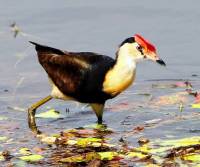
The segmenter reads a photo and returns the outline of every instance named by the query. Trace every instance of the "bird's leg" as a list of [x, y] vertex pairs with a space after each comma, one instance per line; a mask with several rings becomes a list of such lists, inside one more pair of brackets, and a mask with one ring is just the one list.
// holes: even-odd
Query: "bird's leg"
[[102, 120], [103, 114], [104, 104], [92, 103], [90, 104], [96, 115], [98, 120], [98, 124], [102, 124]]
[[28, 109], [28, 124], [30, 129], [35, 133], [39, 133], [39, 132], [36, 125], [35, 119], [35, 115], [36, 109], [47, 102], [52, 99], [52, 96], [50, 95], [46, 97], [39, 101], [35, 103], [29, 108]]

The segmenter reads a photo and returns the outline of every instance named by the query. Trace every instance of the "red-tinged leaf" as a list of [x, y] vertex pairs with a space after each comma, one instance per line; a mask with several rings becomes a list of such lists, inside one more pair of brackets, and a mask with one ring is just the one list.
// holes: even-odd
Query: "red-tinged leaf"
[[192, 88], [192, 84], [190, 82], [186, 81], [187, 82], [179, 82], [175, 83], [176, 88], [177, 87], [181, 87]]
[[179, 93], [163, 96], [161, 96], [157, 99], [155, 99], [151, 102], [152, 106], [165, 106], [170, 105], [181, 104], [179, 103], [185, 104], [187, 101], [186, 93], [184, 92], [179, 92]]

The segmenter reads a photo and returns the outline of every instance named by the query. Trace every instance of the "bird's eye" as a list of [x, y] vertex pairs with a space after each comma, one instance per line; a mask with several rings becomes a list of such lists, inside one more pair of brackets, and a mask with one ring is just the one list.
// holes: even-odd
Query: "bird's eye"
[[141, 52], [142, 56], [144, 54], [143, 51], [143, 50], [142, 46], [138, 45], [137, 48], [137, 50]]
[[142, 48], [139, 44], [137, 47], [137, 50], [141, 52], [142, 50]]

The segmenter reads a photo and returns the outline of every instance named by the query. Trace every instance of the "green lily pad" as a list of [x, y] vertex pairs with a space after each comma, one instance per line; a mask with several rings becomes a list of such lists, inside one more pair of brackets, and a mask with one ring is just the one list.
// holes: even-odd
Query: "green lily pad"
[[110, 151], [111, 152], [98, 152], [98, 153], [100, 156], [101, 160], [111, 160], [120, 154], [116, 153], [118, 152], [114, 152]]
[[22, 155], [31, 155], [32, 154], [30, 150], [28, 148], [24, 147], [22, 148], [20, 148], [19, 153]]
[[19, 159], [24, 160], [22, 161], [32, 162], [36, 162], [42, 160], [44, 157], [42, 155], [36, 154], [31, 154], [33, 155], [28, 155], [19, 157]]
[[59, 112], [54, 109], [51, 109], [49, 110], [35, 115], [35, 117], [40, 118], [55, 118], [55, 119], [59, 118], [63, 118], [65, 116], [59, 113], [61, 112]]

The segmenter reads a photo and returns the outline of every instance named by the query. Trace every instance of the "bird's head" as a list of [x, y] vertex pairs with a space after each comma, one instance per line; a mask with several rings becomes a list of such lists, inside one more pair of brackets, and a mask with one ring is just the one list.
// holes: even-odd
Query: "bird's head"
[[150, 60], [158, 63], [165, 66], [166, 65], [164, 61], [158, 57], [155, 46], [148, 41], [149, 40], [144, 39], [141, 35], [137, 34], [133, 35], [135, 36], [125, 39], [121, 44], [119, 50], [120, 51], [123, 53], [125, 53], [132, 57], [133, 57], [136, 62], [143, 60]]

